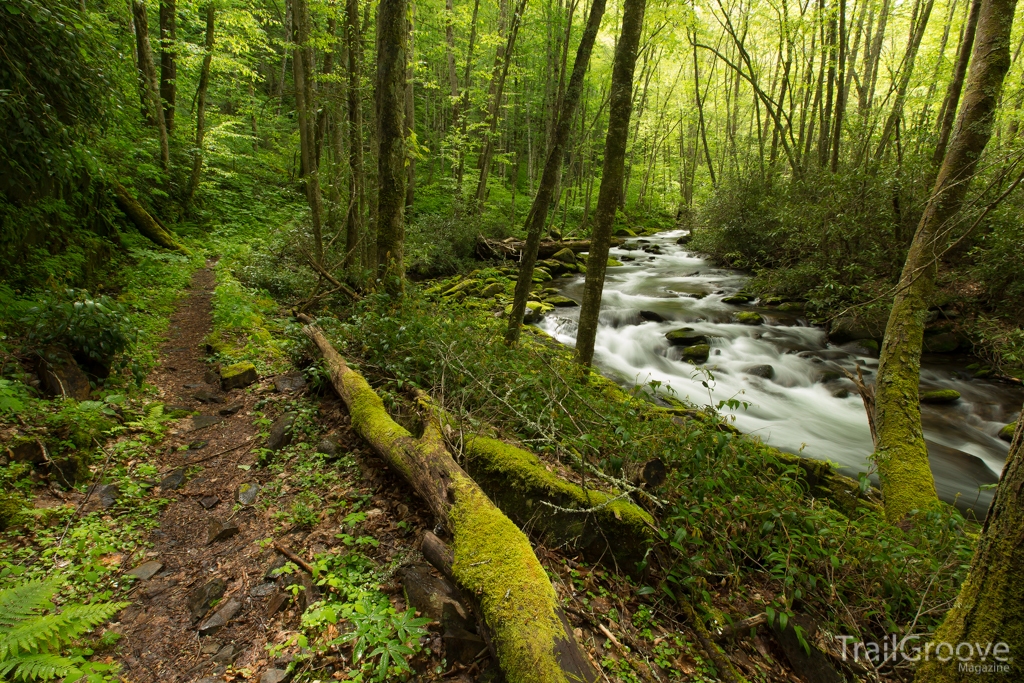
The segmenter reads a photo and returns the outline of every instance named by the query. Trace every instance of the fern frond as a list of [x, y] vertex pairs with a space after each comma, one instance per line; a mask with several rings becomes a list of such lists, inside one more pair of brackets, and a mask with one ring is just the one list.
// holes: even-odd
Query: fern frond
[[49, 606], [49, 601], [58, 588], [58, 579], [51, 579], [47, 581], [27, 582], [11, 588], [0, 590], [0, 635], [31, 616], [40, 609]]
[[52, 649], [57, 649], [106, 621], [128, 603], [100, 603], [87, 605], [71, 605], [64, 608], [60, 613], [50, 614], [25, 621], [9, 631], [0, 634], [0, 662], [10, 656], [16, 656], [20, 653], [37, 653]]
[[0, 680], [26, 681], [41, 680], [46, 681], [66, 677], [73, 678], [73, 674], [79, 671], [70, 659], [53, 654], [40, 654], [26, 655], [12, 660], [0, 662]]

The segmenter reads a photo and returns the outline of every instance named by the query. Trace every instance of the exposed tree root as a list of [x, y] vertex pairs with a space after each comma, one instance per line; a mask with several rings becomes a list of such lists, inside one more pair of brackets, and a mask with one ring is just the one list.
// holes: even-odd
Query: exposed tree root
[[491, 502], [480, 488], [450, 456], [438, 425], [432, 421], [418, 439], [392, 420], [379, 397], [360, 374], [349, 368], [320, 330], [305, 316], [299, 318], [308, 323], [303, 330], [322, 353], [334, 387], [350, 411], [352, 428], [412, 486], [436, 516], [439, 524], [453, 534], [451, 575], [461, 590], [477, 596], [483, 618], [493, 638], [500, 666], [510, 683], [596, 682], [597, 676], [559, 608], [556, 593], [525, 535]]

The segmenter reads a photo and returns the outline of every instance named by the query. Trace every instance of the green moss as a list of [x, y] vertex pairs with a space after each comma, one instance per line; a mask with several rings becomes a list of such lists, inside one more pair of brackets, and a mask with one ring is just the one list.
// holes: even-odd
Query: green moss
[[21, 515], [25, 508], [20, 498], [12, 494], [0, 491], [0, 530], [4, 530], [17, 521], [17, 518]]
[[623, 266], [623, 263], [613, 258], [609, 257], [607, 260], [606, 267], [618, 267]]
[[455, 295], [460, 292], [468, 292], [480, 284], [478, 280], [470, 278], [471, 279], [466, 279], [443, 292], [442, 296], [446, 297]]
[[707, 360], [710, 354], [710, 345], [705, 343], [691, 345], [684, 348], [682, 352], [682, 359], [695, 364], [703, 363]]
[[245, 362], [234, 363], [221, 369], [221, 379], [228, 379], [250, 371], [255, 372], [255, 366], [250, 362], [245, 361]]
[[1003, 439], [1003, 440], [1008, 442], [1012, 441], [1016, 429], [1017, 421], [1012, 423], [1008, 424], [1001, 428], [998, 434], [999, 438]]
[[925, 392], [920, 394], [920, 402], [927, 404], [941, 404], [952, 403], [960, 399], [961, 395], [958, 391], [949, 389]]
[[744, 311], [736, 314], [736, 319], [740, 324], [754, 325], [758, 325], [762, 324], [763, 320], [760, 314], [752, 311]]
[[526, 536], [467, 479], [452, 481], [455, 500], [450, 516], [454, 533], [454, 554], [453, 573], [459, 585], [478, 596], [484, 619], [491, 630], [502, 671], [510, 683], [568, 683], [558, 661], [554, 648], [555, 640], [564, 638], [564, 629], [556, 612], [557, 598], [545, 571], [538, 561]]

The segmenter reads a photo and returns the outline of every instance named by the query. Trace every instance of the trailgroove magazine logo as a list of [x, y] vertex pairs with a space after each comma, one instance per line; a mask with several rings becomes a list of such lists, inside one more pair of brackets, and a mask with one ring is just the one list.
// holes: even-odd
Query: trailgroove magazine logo
[[842, 660], [868, 660], [877, 667], [886, 664], [896, 664], [906, 662], [917, 663], [925, 661], [936, 661], [944, 663], [955, 662], [959, 672], [972, 674], [991, 673], [1010, 673], [1010, 646], [1006, 642], [989, 643], [966, 642], [954, 643], [928, 640], [926, 636], [912, 634], [898, 640], [895, 634], [880, 643], [857, 641], [855, 636], [838, 636], [837, 640], [842, 641]]

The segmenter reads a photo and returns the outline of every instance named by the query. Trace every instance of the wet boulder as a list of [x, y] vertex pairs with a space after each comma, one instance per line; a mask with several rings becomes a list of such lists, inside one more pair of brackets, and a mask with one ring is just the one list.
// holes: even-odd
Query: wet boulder
[[736, 305], [749, 303], [752, 299], [749, 295], [741, 294], [735, 294], [722, 298], [723, 303], [732, 304]]
[[613, 258], [609, 257], [606, 263], [606, 267], [619, 267], [623, 266], [623, 263]]
[[960, 344], [957, 336], [951, 332], [945, 332], [934, 335], [925, 335], [923, 342], [923, 351], [927, 353], [934, 353], [939, 354], [956, 352]]
[[504, 286], [500, 283], [496, 282], [487, 285], [480, 291], [479, 296], [482, 298], [490, 298], [495, 296], [504, 292]]
[[706, 362], [710, 354], [710, 346], [707, 344], [697, 344], [683, 348], [682, 355], [682, 360], [692, 363], [697, 364]]
[[763, 323], [763, 319], [760, 314], [752, 311], [744, 311], [736, 314], [736, 319], [740, 324], [751, 325], [759, 325]]
[[579, 305], [577, 302], [570, 298], [559, 295], [547, 297], [547, 303], [555, 307], [574, 307]]
[[775, 377], [775, 370], [773, 366], [769, 364], [760, 364], [751, 366], [745, 369], [745, 373], [749, 375], [771, 380]]
[[551, 259], [563, 262], [569, 264], [576, 264], [576, 257], [573, 251], [568, 248], [563, 248], [552, 255]]
[[674, 346], [691, 346], [699, 344], [708, 344], [708, 336], [697, 332], [691, 327], [684, 327], [668, 332], [665, 336], [669, 343]]
[[639, 316], [643, 321], [656, 322], [665, 322], [666, 319], [663, 316], [656, 312], [647, 310], [642, 310], [639, 312]]
[[950, 404], [959, 400], [962, 396], [958, 391], [950, 389], [922, 392], [920, 395], [920, 402], [923, 404]]
[[1006, 425], [999, 430], [998, 434], [999, 438], [1010, 443], [1012, 440], [1018, 423], [1015, 422]]
[[828, 337], [830, 342], [837, 345], [852, 341], [867, 339], [879, 340], [883, 338], [888, 316], [888, 311], [875, 311], [869, 314], [862, 314], [855, 316], [844, 316], [837, 318], [830, 323]]

